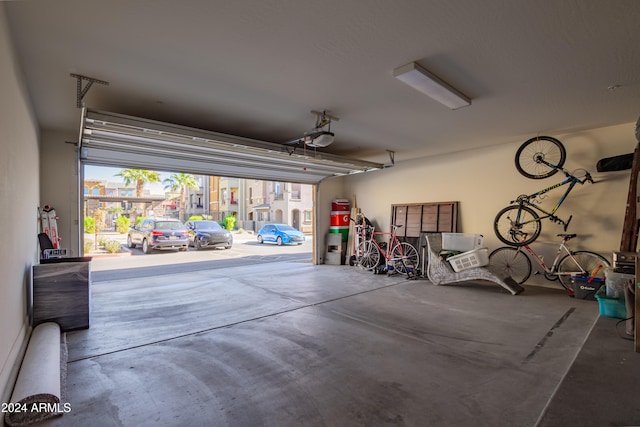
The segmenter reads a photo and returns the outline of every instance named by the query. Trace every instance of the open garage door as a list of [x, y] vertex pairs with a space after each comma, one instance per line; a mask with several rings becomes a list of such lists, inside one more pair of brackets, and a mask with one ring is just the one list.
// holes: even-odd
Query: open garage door
[[81, 161], [89, 164], [140, 168], [142, 164], [146, 170], [178, 170], [186, 173], [248, 178], [311, 184], [316, 184], [328, 177], [345, 175], [381, 169], [384, 165], [307, 150], [294, 150], [284, 145], [260, 141], [112, 113], [83, 109], [79, 156]]

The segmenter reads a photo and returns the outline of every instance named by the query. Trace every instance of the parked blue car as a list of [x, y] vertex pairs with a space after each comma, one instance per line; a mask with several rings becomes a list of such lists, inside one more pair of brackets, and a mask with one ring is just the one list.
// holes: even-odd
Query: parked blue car
[[302, 244], [305, 240], [305, 235], [301, 232], [291, 226], [284, 224], [265, 224], [258, 232], [257, 237], [258, 243], [271, 242], [278, 244], [276, 245], [291, 244]]

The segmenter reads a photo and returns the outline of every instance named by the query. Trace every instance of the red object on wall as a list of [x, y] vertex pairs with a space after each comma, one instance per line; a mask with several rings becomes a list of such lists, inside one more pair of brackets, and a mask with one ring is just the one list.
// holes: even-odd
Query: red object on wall
[[349, 212], [350, 210], [350, 201], [345, 199], [337, 199], [332, 201], [332, 211], [345, 211]]

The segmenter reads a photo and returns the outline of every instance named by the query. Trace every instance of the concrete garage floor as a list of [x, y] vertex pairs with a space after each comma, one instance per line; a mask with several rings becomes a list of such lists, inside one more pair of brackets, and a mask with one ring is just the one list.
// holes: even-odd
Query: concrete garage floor
[[[449, 426], [619, 425], [574, 418], [561, 420], [562, 409], [550, 403], [599, 318], [597, 302], [569, 299], [561, 289], [532, 286], [516, 297], [491, 283], [468, 283], [436, 287], [426, 280], [407, 280], [401, 276], [376, 275], [353, 267], [320, 265], [290, 261], [243, 267], [234, 267], [107, 281], [93, 281], [91, 329], [67, 333], [69, 356], [66, 396], [72, 411], [40, 425], [55, 426]], [[563, 404], [571, 400], [573, 390], [567, 390]]]

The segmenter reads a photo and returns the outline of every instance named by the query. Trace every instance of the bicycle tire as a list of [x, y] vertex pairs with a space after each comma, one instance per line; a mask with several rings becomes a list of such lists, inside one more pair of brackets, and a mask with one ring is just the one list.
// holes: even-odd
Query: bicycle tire
[[406, 242], [401, 242], [392, 249], [391, 256], [394, 261], [394, 269], [403, 274], [414, 274], [417, 272], [419, 264], [419, 257], [418, 252], [414, 246]]
[[364, 253], [364, 251], [366, 240], [364, 240], [360, 239], [356, 245], [354, 249], [354, 253], [353, 255], [356, 263], [359, 263], [359, 259], [361, 258]]
[[376, 268], [379, 264], [381, 255], [379, 249], [373, 242], [369, 241], [365, 241], [362, 254], [357, 260], [359, 265], [367, 270], [372, 270]]
[[[584, 272], [587, 277], [597, 271], [594, 277], [605, 280], [605, 271], [611, 264], [601, 255], [588, 251], [576, 251], [572, 252], [573, 258], [567, 254], [559, 261], [557, 271], [559, 273], [574, 273]], [[573, 293], [571, 279], [571, 275], [566, 275], [558, 274], [559, 281], [563, 287]]]
[[506, 247], [501, 247], [493, 251], [489, 256], [489, 265], [494, 269], [509, 276], [519, 284], [522, 284], [527, 281], [531, 274], [532, 270], [532, 265], [530, 259], [521, 251], [513, 247], [510, 246]]
[[[533, 209], [526, 206], [514, 205], [503, 208], [496, 216], [494, 222], [494, 231], [499, 240], [508, 245], [513, 246], [522, 246], [530, 244], [538, 238], [541, 232], [541, 222], [539, 216]], [[513, 218], [519, 218], [519, 224], [515, 224]]]
[[[515, 161], [516, 168], [520, 174], [531, 179], [543, 179], [554, 175], [564, 165], [566, 158], [566, 150], [564, 146], [558, 139], [548, 136], [538, 136], [525, 141], [516, 152]], [[557, 167], [555, 168], [550, 167], [538, 160], [543, 160]]]

